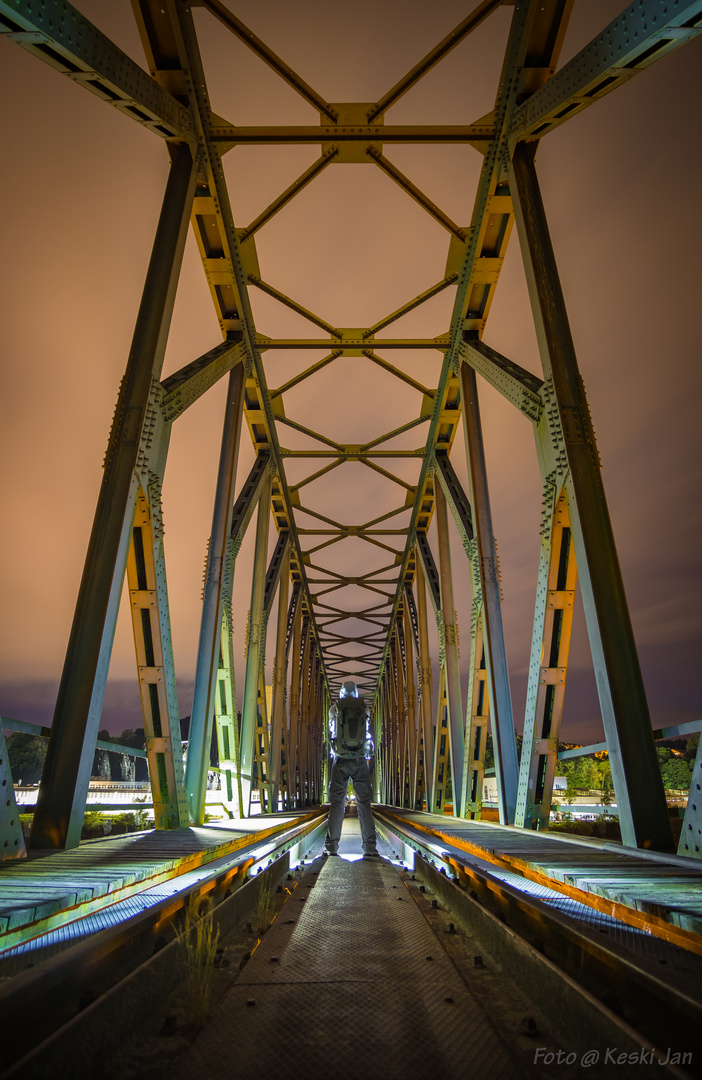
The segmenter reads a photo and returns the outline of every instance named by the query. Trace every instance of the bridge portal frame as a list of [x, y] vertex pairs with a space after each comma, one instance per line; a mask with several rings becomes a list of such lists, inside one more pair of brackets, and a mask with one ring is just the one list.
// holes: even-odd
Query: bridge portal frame
[[[149, 636], [159, 638], [165, 695], [143, 694], [145, 722], [160, 786], [161, 826], [184, 825], [184, 784], [179, 774], [165, 584], [158, 545], [158, 493], [171, 419], [226, 372], [243, 392], [243, 411], [256, 445], [271, 456], [270, 483], [258, 498], [261, 536], [273, 517], [278, 530], [290, 530], [290, 577], [301, 593], [291, 635], [303, 665], [293, 670], [288, 745], [300, 779], [289, 778], [289, 798], [302, 802], [321, 797], [323, 732], [317, 713], [328, 706], [332, 674], [305, 567], [311, 565], [292, 512], [300, 489], [288, 487], [275, 422], [287, 422], [267, 388], [259, 352], [272, 348], [322, 348], [329, 354], [295, 381], [315, 373], [339, 355], [362, 355], [409, 382], [374, 350], [435, 347], [445, 355], [439, 387], [425, 392], [421, 420], [431, 421], [417, 486], [410, 488], [412, 513], [381, 656], [365, 663], [377, 715], [396, 716], [379, 760], [388, 771], [380, 786], [396, 800], [405, 800], [406, 769], [418, 776], [398, 689], [413, 674], [401, 647], [412, 586], [416, 577], [422, 737], [412, 718], [415, 751], [422, 744], [424, 783], [433, 806], [438, 749], [428, 723], [431, 679], [423, 580], [428, 568], [426, 535], [436, 504], [443, 505], [437, 451], [451, 446], [462, 408], [471, 470], [471, 502], [477, 530], [472, 648], [483, 636], [492, 726], [497, 736], [502, 819], [509, 822], [513, 803], [514, 752], [489, 512], [473, 368], [495, 385], [534, 422], [547, 502], [532, 662], [555, 633], [543, 596], [573, 593], [575, 567], [568, 547], [565, 589], [551, 588], [558, 538], [572, 529], [625, 843], [667, 849], [671, 840], [649, 718], [599, 471], [594, 434], [573, 349], [533, 161], [541, 137], [701, 32], [702, 0], [675, 0], [662, 15], [654, 0], [633, 4], [570, 62], [554, 72], [572, 0], [530, 0], [515, 7], [496, 109], [481, 122], [459, 129], [385, 126], [385, 111], [499, 6], [499, 0], [485, 0], [376, 104], [336, 106], [325, 101], [216, 0], [202, 4], [321, 113], [319, 128], [239, 129], [211, 113], [191, 10], [182, 0], [135, 0], [135, 10], [152, 72], [151, 78], [64, 0], [37, 9], [25, 0], [0, 0], [0, 31], [168, 142], [172, 165], [136, 329], [108, 447], [106, 467], [63, 675], [32, 836], [33, 847], [73, 846], [78, 839], [120, 592], [138, 497], [141, 528], [157, 521], [148, 538], [162, 589], [136, 589], [136, 639], [146, 669]], [[334, 328], [259, 278], [253, 237], [260, 227], [332, 162], [356, 161], [361, 152], [447, 229], [452, 238], [445, 279], [365, 331]], [[224, 568], [237, 441], [224, 435], [221, 474], [227, 494], [218, 495], [213, 524], [212, 599], [207, 589], [198, 669], [196, 736], [188, 769], [191, 818], [201, 820], [203, 771], [222, 654], [214, 665], [227, 608]], [[243, 231], [234, 228], [220, 156], [238, 142], [321, 142], [322, 158]], [[382, 142], [469, 142], [485, 155], [470, 228], [457, 226], [383, 155]], [[170, 380], [158, 381], [190, 212], [225, 342]], [[515, 215], [546, 378], [542, 381], [490, 350], [481, 339]], [[530, 682], [528, 726], [515, 812], [517, 824], [539, 826], [549, 801], [559, 705], [551, 694], [550, 725], [538, 725], [537, 709], [547, 707]], [[480, 776], [480, 758], [460, 750], [484, 725], [469, 693], [467, 724], [456, 724], [456, 681], [453, 660], [440, 671], [439, 710], [449, 703], [459, 813], [467, 812], [468, 776]], [[375, 339], [378, 331], [453, 283], [458, 284], [450, 333], [436, 339]], [[267, 339], [256, 333], [248, 298], [248, 284], [262, 289], [329, 333], [329, 339]], [[255, 647], [265, 609], [257, 591], [253, 609], [241, 748], [245, 790], [250, 782], [249, 752], [259, 696], [260, 650]], [[388, 475], [375, 461], [387, 451], [325, 441], [332, 461], [316, 477], [348, 459]], [[555, 669], [564, 684], [567, 659], [567, 616], [562, 614]], [[439, 513], [442, 586], [448, 597], [447, 517]], [[233, 394], [227, 416], [233, 431], [242, 417]], [[131, 552], [132, 585], [140, 586], [138, 552]], [[568, 595], [551, 598], [553, 611], [567, 612]], [[373, 521], [355, 530], [371, 541]], [[138, 594], [156, 592], [156, 604], [141, 602]], [[256, 565], [263, 578], [263, 540]], [[471, 691], [479, 672], [473, 656]]]

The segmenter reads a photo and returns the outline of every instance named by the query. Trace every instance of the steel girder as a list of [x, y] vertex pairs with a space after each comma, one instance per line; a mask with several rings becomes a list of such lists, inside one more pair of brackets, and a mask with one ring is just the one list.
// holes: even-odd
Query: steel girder
[[[668, 850], [672, 847], [672, 836], [642, 676], [601, 475], [601, 468], [590, 414], [576, 358], [533, 161], [533, 147], [520, 146], [512, 159], [512, 177], [520, 238], [544, 372], [553, 395], [552, 425], [560, 430], [557, 441], [559, 456], [551, 481], [556, 495], [563, 485], [573, 537], [603, 723], [606, 735], [623, 841], [629, 845]], [[570, 573], [568, 541], [561, 536], [563, 580], [556, 580], [556, 591], [568, 592], [575, 573]], [[557, 708], [555, 692], [546, 696], [542, 738], [554, 738], [548, 712]], [[559, 646], [554, 637], [551, 660], [556, 659], [557, 680], [565, 677]], [[534, 781], [546, 787], [548, 775]]]
[[[547, 501], [540, 589], [552, 607], [537, 607], [533, 656], [550, 635], [556, 671], [566, 671], [566, 619], [568, 588], [547, 587], [575, 581], [562, 494], [565, 489], [569, 523], [579, 510], [568, 408], [561, 391], [492, 351], [481, 340], [512, 226], [515, 181], [521, 198], [520, 229], [525, 246], [545, 247], [545, 220], [536, 239], [526, 206], [531, 197], [527, 145], [699, 32], [701, 1], [670, 0], [662, 17], [656, 0], [633, 4], [560, 72], [554, 72], [572, 0], [544, 0], [516, 5], [494, 111], [465, 127], [385, 126], [385, 111], [500, 4], [486, 0], [374, 105], [328, 103], [240, 22], [220, 0], [204, 0], [204, 6], [320, 112], [320, 126], [251, 129], [234, 126], [211, 112], [192, 13], [181, 0], [135, 0], [134, 6], [152, 76], [146, 74], [64, 0], [37, 7], [26, 0], [0, 0], [0, 31], [170, 142], [175, 172], [192, 152], [198, 164], [180, 201], [190, 215], [225, 342], [176, 376], [156, 385], [182, 243], [182, 227], [170, 226], [177, 243], [167, 254], [160, 231], [162, 300], [154, 309], [150, 283], [151, 324], [138, 323], [135, 339], [150, 334], [150, 376], [132, 404], [122, 391], [109, 452], [121, 460], [131, 437], [123, 428], [131, 408], [168, 426], [193, 399], [239, 362], [232, 383], [243, 384], [243, 412], [257, 451], [270, 455], [269, 487], [258, 502], [261, 537], [272, 518], [278, 531], [290, 537], [283, 560], [299, 596], [286, 640], [292, 639], [290, 717], [285, 726], [289, 802], [319, 797], [325, 710], [334, 680], [354, 661], [362, 689], [373, 697], [383, 796], [405, 800], [407, 766], [415, 799], [420, 745], [428, 805], [442, 804], [447, 756], [453, 754], [456, 811], [476, 806], [481, 757], [474, 744], [489, 705], [497, 738], [503, 820], [510, 820], [515, 755], [485, 474], [472, 374], [466, 364], [492, 383], [535, 423]], [[451, 234], [445, 278], [368, 328], [335, 327], [260, 277], [254, 234], [330, 165], [361, 160], [377, 166]], [[446, 702], [460, 690], [455, 674], [441, 669], [435, 741], [431, 723], [431, 665], [426, 630], [425, 570], [437, 611], [442, 607], [427, 537], [437, 500], [437, 452], [448, 453], [464, 415], [475, 522], [469, 720], [444, 726]], [[365, 444], [347, 445], [314, 432], [284, 415], [283, 395], [340, 357], [362, 356], [421, 393], [418, 418]], [[114, 622], [116, 583], [127, 553], [128, 530], [139, 497], [142, 531], [158, 512], [157, 490], [141, 484], [133, 463], [110, 486], [129, 483], [116, 520], [105, 524], [114, 553], [105, 572], [104, 613], [90, 615], [80, 597], [69, 655], [89, 691], [89, 721], [63, 721], [66, 690], [62, 687], [54, 727], [82, 763], [90, 756]], [[190, 811], [198, 819], [207, 735], [215, 708], [232, 736], [236, 729], [225, 566], [236, 453], [230, 440], [221, 468], [229, 469], [225, 495], [218, 495], [213, 526], [212, 589], [206, 592], [198, 683], [197, 742], [188, 771], [201, 777]], [[243, 143], [319, 142], [322, 156], [245, 229], [235, 229], [220, 159], [227, 148]], [[468, 142], [485, 156], [470, 226], [457, 225], [383, 155], [383, 144], [401, 142]], [[300, 490], [345, 462], [357, 462], [401, 487], [399, 508], [365, 523], [347, 526], [305, 508]], [[608, 744], [618, 765], [618, 794], [629, 840], [666, 846], [660, 806], [630, 801], [633, 744], [648, 739], [645, 716], [631, 727], [614, 708], [605, 715]], [[36, 844], [75, 843], [83, 782], [68, 781], [57, 734], [50, 749], [34, 832]], [[560, 705], [552, 693], [548, 734], [534, 720], [544, 703], [530, 681], [531, 735], [521, 768], [527, 793], [538, 782], [540, 799], [520, 791], [518, 820], [526, 825], [544, 819]], [[251, 621], [241, 748], [245, 787], [251, 782], [254, 731], [259, 729], [260, 662], [266, 603], [256, 592]], [[255, 330], [247, 286], [252, 285], [324, 330], [328, 338], [270, 338]], [[449, 332], [434, 338], [381, 338], [378, 332], [454, 284], [457, 293]], [[390, 564], [353, 577], [314, 565], [313, 554], [352, 536], [389, 553]], [[327, 355], [277, 389], [268, 389], [261, 354], [271, 349], [322, 349]], [[424, 386], [378, 354], [386, 350], [430, 348], [444, 355], [437, 387]], [[376, 601], [358, 612], [328, 602], [349, 583], [371, 592]], [[414, 685], [409, 634], [416, 584], [420, 709], [412, 716]], [[384, 448], [383, 444], [421, 424], [429, 424], [425, 445], [409, 451]], [[308, 457], [329, 461], [301, 482], [286, 481], [286, 461]], [[279, 433], [286, 426], [316, 439], [321, 449], [294, 451], [281, 446]], [[168, 649], [167, 606], [157, 603], [165, 685], [174, 686]], [[105, 628], [92, 661], [74, 640], [82, 627]], [[420, 476], [413, 484], [388, 471], [393, 459], [416, 458]], [[344, 635], [329, 626], [359, 616], [372, 628], [366, 634]], [[555, 431], [554, 413], [560, 414], [566, 456], [537, 432]], [[446, 522], [440, 528], [445, 593], [449, 588]], [[269, 775], [276, 786], [279, 748], [277, 727]], [[298, 523], [301, 511], [328, 527], [312, 530]], [[409, 525], [391, 530], [391, 518], [410, 509]], [[359, 657], [340, 651], [351, 639], [367, 650]], [[265, 544], [260, 540], [257, 565], [262, 588]], [[131, 552], [131, 578], [139, 585], [138, 556]], [[591, 637], [601, 632], [598, 613], [591, 617]], [[233, 404], [227, 423], [236, 426], [240, 410]], [[491, 686], [478, 708], [479, 683]], [[150, 428], [142, 419], [139, 438], [149, 440]], [[535, 318], [548, 322], [535, 297]], [[215, 688], [224, 680], [226, 693], [218, 702]], [[280, 614], [276, 655], [282, 651]], [[158, 707], [171, 718], [172, 702]], [[136, 648], [148, 649], [145, 631]], [[463, 738], [471, 745], [463, 761]], [[559, 607], [551, 594], [566, 596]]]
[[[109, 439], [104, 472], [59, 692], [32, 829], [31, 846], [41, 848], [75, 846], [79, 841], [116, 622], [139, 492], [148, 492], [150, 473], [158, 485], [164, 464], [168, 427], [159, 415], [156, 402], [162, 391], [158, 384], [195, 185], [194, 164], [188, 147], [173, 148], [173, 159], [132, 344]], [[146, 663], [143, 679], [157, 688], [152, 709], [150, 696], [141, 695], [149, 715], [145, 715], [145, 729], [153, 731], [155, 754], [165, 755], [159, 777], [159, 793], [166, 796], [168, 771], [171, 782], [167, 801], [174, 800], [170, 821], [183, 800], [180, 740], [164, 727], [166, 715], [174, 719], [172, 694], [168, 703], [157, 687], [174, 689], [164, 608], [165, 584], [164, 580], [158, 602], [161, 647], [153, 651], [162, 658], [162, 666]], [[157, 709], [161, 711], [161, 737], [158, 733]], [[151, 637], [157, 628], [150, 619]], [[172, 772], [164, 762], [172, 761]]]

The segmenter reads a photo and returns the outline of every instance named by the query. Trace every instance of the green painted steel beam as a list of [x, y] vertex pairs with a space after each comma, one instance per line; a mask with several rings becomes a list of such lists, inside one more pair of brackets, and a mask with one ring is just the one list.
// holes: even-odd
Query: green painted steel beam
[[137, 470], [145, 429], [150, 423], [154, 381], [160, 377], [195, 185], [195, 168], [188, 146], [174, 147], [174, 158], [168, 180], [129, 355], [108, 444], [105, 467], [82, 577], [57, 700], [30, 844], [34, 848], [61, 848], [78, 846], [99, 724], [140, 481]]
[[635, 0], [597, 36], [582, 49], [514, 113], [510, 129], [510, 141], [539, 138], [583, 110], [657, 61], [698, 36], [702, 30], [702, 0]]
[[[691, 735], [702, 731], [702, 720], [700, 720], [653, 730], [653, 741], [661, 741]], [[608, 747], [605, 741], [562, 751], [557, 754], [559, 760], [566, 760], [607, 751]]]
[[191, 142], [194, 137], [194, 127], [189, 113], [178, 100], [120, 49], [67, 0], [45, 0], [41, 4], [30, 0], [0, 0], [0, 32], [75, 82], [163, 138]]

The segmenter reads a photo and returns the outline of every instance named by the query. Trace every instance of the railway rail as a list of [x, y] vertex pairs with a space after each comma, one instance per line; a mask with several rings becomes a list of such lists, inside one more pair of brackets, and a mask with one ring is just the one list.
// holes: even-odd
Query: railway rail
[[[376, 876], [383, 879], [384, 893], [368, 891], [369, 866], [321, 858], [326, 814], [311, 814], [305, 822], [169, 882], [171, 891], [126, 920], [80, 937], [43, 935], [23, 950], [7, 950], [0, 958], [0, 1015], [3, 1019], [2, 1080], [38, 1077], [98, 1077], [107, 1058], [156, 1007], [165, 985], [172, 990], [180, 978], [179, 944], [174, 935], [191, 900], [207, 899], [210, 917], [226, 943], [236, 933], [242, 963], [260, 943], [252, 923], [263, 889], [294, 910], [295, 918], [278, 917], [257, 955], [258, 968], [273, 973], [264, 978], [234, 964], [227, 994], [246, 998], [247, 978], [254, 981], [258, 1012], [246, 1012], [247, 1036], [267, 1042], [275, 1028], [263, 1020], [280, 994], [288, 948], [295, 949], [290, 922], [316, 941], [316, 949], [335, 967], [334, 948], [306, 921], [316, 902], [317, 919], [327, 904], [360, 908], [368, 922], [381, 917], [386, 897], [411, 899], [434, 933], [433, 956], [447, 955], [454, 972], [495, 1029], [516, 1063], [514, 1075], [546, 1077], [555, 1061], [562, 1077], [582, 1075], [581, 1063], [587, 1053], [601, 1053], [603, 1065], [615, 1065], [617, 1077], [640, 1077], [643, 1065], [655, 1063], [661, 1076], [702, 1077], [699, 1033], [702, 1029], [702, 957], [695, 951], [631, 925], [511, 869], [470, 852], [432, 827], [431, 816], [375, 807], [383, 859]], [[220, 1016], [191, 1048], [183, 1076], [197, 1075], [200, 1051], [223, 1025]], [[399, 963], [407, 949], [388, 933], [386, 971], [396, 947]], [[319, 991], [312, 968], [301, 973], [299, 989]], [[349, 971], [330, 970], [325, 961], [323, 983], [348, 979]], [[392, 1060], [392, 1046], [385, 1044], [380, 1061]], [[319, 1018], [305, 1013], [299, 1023], [319, 1024]], [[162, 1073], [180, 1077], [178, 1061]], [[455, 1023], [468, 1023], [463, 1010], [458, 1010]], [[307, 1072], [317, 1075], [313, 1052]], [[382, 1038], [399, 1038], [390, 1030]]]
[[[418, 823], [393, 807], [376, 813], [379, 829], [430, 887], [461, 928], [499, 963], [503, 971], [519, 982], [537, 988], [535, 998], [560, 1003], [555, 1015], [570, 1016], [568, 1038], [576, 1053], [586, 1053], [589, 1043], [601, 1041], [603, 1032], [622, 1035], [656, 1051], [654, 1060], [664, 1062], [673, 1045], [692, 1058], [684, 1064], [689, 1075], [702, 1076], [702, 957], [698, 952], [654, 934], [643, 919], [637, 927], [502, 865], [494, 852], [483, 859]], [[615, 845], [597, 845], [607, 855]], [[651, 863], [652, 875], [661, 861]]]

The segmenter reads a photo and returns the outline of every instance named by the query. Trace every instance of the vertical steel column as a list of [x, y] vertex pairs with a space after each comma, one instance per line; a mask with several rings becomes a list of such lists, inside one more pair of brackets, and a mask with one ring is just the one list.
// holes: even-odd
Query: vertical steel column
[[186, 786], [190, 813], [194, 823], [203, 824], [212, 727], [218, 682], [222, 605], [225, 591], [224, 584], [228, 569], [228, 547], [234, 501], [234, 487], [241, 436], [245, 379], [245, 365], [239, 363], [230, 371], [206, 573], [186, 766]]
[[405, 787], [407, 759], [406, 748], [406, 735], [404, 691], [401, 648], [399, 633], [399, 624], [396, 624], [394, 635], [394, 645], [392, 651], [393, 679], [396, 723], [396, 758], [397, 778], [396, 805], [405, 807]]
[[393, 690], [391, 653], [389, 651], [386, 672], [386, 686], [385, 690], [386, 704], [386, 720], [385, 724], [386, 738], [386, 751], [387, 803], [395, 806], [396, 796], [395, 715]]
[[312, 629], [311, 620], [308, 620], [301, 675], [301, 682], [299, 730], [299, 764], [300, 806], [308, 806], [308, 746], [310, 686], [313, 652]]
[[417, 557], [415, 561], [416, 567], [416, 578], [419, 644], [420, 702], [423, 748], [425, 789], [427, 810], [431, 811], [434, 804], [434, 734], [432, 716], [432, 673], [428, 639], [427, 602], [425, 580], [421, 558]]
[[272, 476], [269, 470], [259, 497], [252, 583], [251, 604], [249, 620], [240, 748], [241, 760], [240, 768], [243, 803], [241, 809], [242, 816], [250, 816], [251, 790], [255, 752], [254, 744], [257, 726], [257, 707], [261, 661], [266, 642], [261, 640], [263, 631], [264, 600], [270, 518], [270, 505]]
[[308, 796], [310, 805], [314, 805], [315, 801], [316, 741], [317, 717], [317, 706], [321, 665], [319, 654], [315, 647], [310, 683], [308, 738]]
[[220, 656], [220, 665], [218, 671], [218, 688], [215, 697], [215, 715], [221, 775], [224, 779], [226, 791], [225, 805], [230, 815], [240, 818], [242, 803], [241, 780], [239, 768], [240, 758], [239, 724], [236, 706], [236, 693], [233, 651], [233, 638], [231, 600], [226, 596], [223, 602]]
[[397, 642], [396, 646], [398, 690], [400, 757], [401, 779], [400, 805], [408, 808], [412, 807], [410, 792], [411, 775], [410, 764], [408, 717], [408, 693], [406, 677], [405, 662], [406, 657], [402, 618], [397, 619], [396, 630]]
[[314, 739], [314, 803], [318, 806], [322, 801], [321, 795], [322, 783], [322, 751], [323, 739], [322, 734], [323, 720], [324, 680], [321, 652], [318, 659], [314, 713], [314, 723], [313, 727]]
[[148, 495], [141, 487], [139, 490], [127, 563], [127, 576], [148, 762], [156, 829], [188, 828], [189, 823], [183, 769], [181, 737], [168, 605], [159, 482], [154, 481]]
[[284, 726], [286, 667], [286, 644], [290, 574], [290, 541], [288, 541], [281, 566], [278, 594], [278, 609], [276, 639], [276, 648], [273, 677], [272, 722], [269, 773], [270, 799], [270, 812], [277, 813], [281, 773], [281, 745]]
[[73, 847], [79, 843], [97, 733], [100, 720], [138, 488], [135, 470], [152, 384], [160, 375], [186, 237], [195, 184], [195, 169], [187, 146], [171, 146], [171, 167], [130, 351], [108, 443], [105, 465], [61, 680], [32, 829], [31, 846], [36, 849]]
[[330, 741], [328, 721], [330, 702], [328, 689], [325, 684], [323, 695], [322, 708], [320, 720], [322, 735], [322, 766], [320, 796], [320, 803], [326, 802], [326, 796], [328, 791], [330, 780]]
[[402, 705], [400, 695], [400, 679], [397, 658], [398, 654], [397, 639], [397, 634], [395, 629], [394, 643], [390, 650], [391, 664], [390, 669], [391, 673], [390, 688], [391, 686], [393, 749], [393, 781], [394, 785], [393, 804], [397, 806], [403, 806], [402, 787], [402, 777], [401, 773], [403, 757], [402, 736]]
[[[469, 471], [470, 495], [483, 601], [483, 642], [493, 721], [492, 726], [500, 820], [501, 824], [514, 824], [519, 770], [511, 696], [502, 622], [500, 587], [493, 529], [475, 371], [465, 361], [461, 366], [461, 390], [466, 450]], [[460, 815], [465, 816], [465, 791]]]
[[564, 704], [566, 675], [573, 616], [577, 575], [566, 496], [563, 492], [556, 501], [554, 509], [542, 526], [542, 540], [527, 693], [517, 808], [515, 822], [516, 826], [534, 829], [547, 828], [549, 824], [561, 718]]
[[702, 800], [698, 794], [702, 788], [702, 740], [698, 744], [691, 781], [690, 790], [678, 847], [678, 855], [702, 860]]
[[25, 859], [27, 854], [25, 842], [16, 801], [10, 764], [2, 721], [0, 719], [0, 787], [3, 791], [3, 812], [0, 816], [0, 863]]
[[299, 736], [300, 690], [302, 639], [302, 630], [303, 622], [302, 603], [300, 598], [297, 607], [293, 626], [291, 671], [290, 678], [289, 730], [288, 741], [288, 790], [289, 808], [299, 807], [299, 786], [298, 782], [299, 768]]
[[405, 674], [407, 694], [407, 725], [409, 756], [410, 782], [410, 796], [409, 805], [411, 809], [417, 809], [418, 793], [419, 740], [417, 736], [417, 715], [413, 650], [413, 632], [408, 601], [406, 595], [403, 610], [405, 650]]
[[263, 814], [267, 811], [269, 803], [268, 778], [269, 750], [269, 713], [267, 689], [265, 681], [264, 661], [262, 656], [259, 672], [258, 692], [256, 718], [254, 762], [252, 773], [258, 785], [260, 810]]
[[486, 743], [488, 729], [489, 695], [483, 636], [483, 617], [482, 600], [478, 605], [474, 604], [471, 638], [471, 651], [466, 731], [465, 776], [466, 789], [465, 816], [471, 819], [479, 818], [483, 793], [484, 764]]
[[448, 523], [446, 501], [440, 484], [435, 482], [434, 487], [438, 541], [441, 597], [441, 614], [443, 630], [446, 675], [445, 681], [448, 710], [449, 744], [453, 793], [454, 816], [459, 816], [463, 805], [463, 775], [464, 741], [460, 678], [458, 660]]
[[315, 800], [315, 715], [318, 674], [318, 655], [315, 647], [313, 654], [310, 675], [308, 706], [308, 718], [306, 738], [307, 772], [307, 805], [313, 805]]
[[376, 784], [376, 791], [379, 801], [383, 804], [387, 804], [387, 781], [386, 752], [387, 726], [385, 702], [385, 678], [383, 673], [380, 679], [375, 703], [374, 714], [375, 776]]
[[443, 813], [450, 758], [450, 741], [448, 719], [449, 709], [446, 690], [446, 667], [443, 663], [440, 668], [435, 731], [435, 746], [433, 783], [435, 796], [433, 806], [426, 808], [432, 812]]
[[582, 593], [624, 844], [671, 851], [673, 842], [645, 692], [601, 476], [594, 432], [575, 352], [533, 160], [534, 146], [518, 145], [512, 164], [512, 196], [545, 378], [552, 380], [564, 436], [569, 470], [566, 491]]

